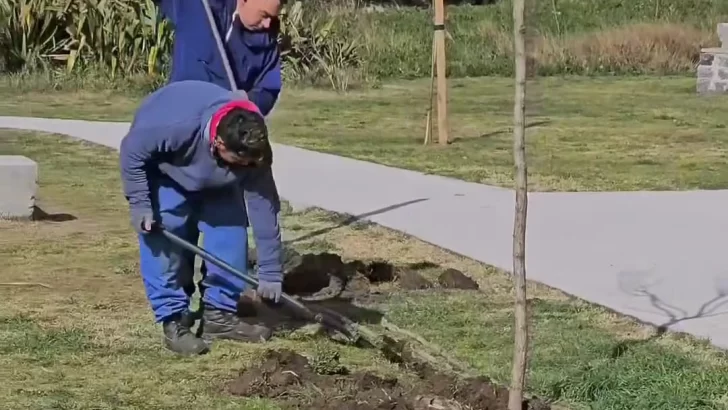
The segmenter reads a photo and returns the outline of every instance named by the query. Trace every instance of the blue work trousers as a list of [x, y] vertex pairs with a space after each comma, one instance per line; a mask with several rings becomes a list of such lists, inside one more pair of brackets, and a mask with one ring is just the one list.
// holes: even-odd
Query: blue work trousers
[[[248, 222], [243, 196], [238, 186], [198, 192], [187, 192], [166, 176], [150, 178], [151, 199], [156, 219], [169, 231], [195, 244], [200, 232], [203, 236], [203, 248], [244, 273], [247, 266], [247, 228]], [[157, 322], [162, 322], [179, 313], [187, 311], [189, 307], [189, 297], [182, 287], [191, 280], [193, 267], [189, 255], [159, 234], [139, 234], [141, 272], [148, 299]], [[207, 264], [207, 272], [202, 283], [204, 288], [203, 303], [214, 308], [232, 312], [237, 311], [237, 302], [246, 285], [243, 281], [212, 264]]]

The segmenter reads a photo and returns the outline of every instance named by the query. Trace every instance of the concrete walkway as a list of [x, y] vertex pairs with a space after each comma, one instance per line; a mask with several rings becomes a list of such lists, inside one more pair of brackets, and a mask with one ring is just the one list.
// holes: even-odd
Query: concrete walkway
[[[527, 247], [527, 274], [532, 279], [647, 322], [709, 339], [719, 347], [728, 348], [728, 214], [728, 191], [694, 191], [690, 192], [567, 193], [530, 193]], [[274, 171], [282, 196], [296, 206], [313, 206], [359, 216], [469, 257], [511, 271], [511, 253], [514, 194], [509, 190], [388, 167], [276, 144]], [[129, 124], [27, 118], [0, 117], [0, 127], [42, 131], [69, 135], [117, 149]]]

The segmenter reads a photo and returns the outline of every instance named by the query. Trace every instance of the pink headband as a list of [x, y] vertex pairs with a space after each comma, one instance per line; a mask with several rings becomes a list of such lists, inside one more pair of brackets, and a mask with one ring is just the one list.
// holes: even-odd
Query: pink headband
[[235, 108], [239, 108], [262, 115], [260, 111], [256, 105], [252, 102], [248, 100], [236, 100], [228, 103], [224, 105], [212, 115], [210, 126], [210, 142], [215, 141], [214, 140], [217, 135], [217, 128], [222, 118], [230, 111]]

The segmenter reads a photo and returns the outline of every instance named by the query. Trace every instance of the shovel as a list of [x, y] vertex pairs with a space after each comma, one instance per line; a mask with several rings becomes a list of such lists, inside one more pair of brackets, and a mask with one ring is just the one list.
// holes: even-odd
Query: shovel
[[[283, 292], [280, 299], [282, 304], [288, 308], [300, 319], [321, 324], [324, 328], [332, 330], [340, 335], [346, 343], [356, 345], [362, 340], [361, 335], [359, 333], [358, 325], [349, 319], [337, 313], [319, 306], [313, 309], [303, 304], [295, 298]], [[260, 285], [257, 280], [237, 269], [203, 249], [183, 239], [160, 226], [156, 225], [153, 230], [162, 235], [174, 244], [185, 250], [193, 253], [207, 262], [215, 265], [245, 282], [256, 289]]]

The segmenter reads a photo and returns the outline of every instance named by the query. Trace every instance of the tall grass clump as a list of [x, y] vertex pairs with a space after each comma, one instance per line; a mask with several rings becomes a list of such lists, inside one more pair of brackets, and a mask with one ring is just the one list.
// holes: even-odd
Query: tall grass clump
[[[717, 46], [716, 23], [728, 20], [728, 0], [544, 0], [536, 3], [529, 20], [535, 34], [534, 60], [541, 75], [573, 74], [691, 74], [701, 47]], [[44, 75], [51, 82], [62, 82], [72, 78], [97, 78], [112, 82], [119, 79], [146, 78], [143, 82], [153, 87], [167, 80], [173, 35], [171, 25], [160, 18], [153, 0], [0, 0], [0, 70], [4, 73]], [[281, 44], [286, 82], [322, 86], [344, 90], [358, 83], [379, 80], [425, 77], [430, 74], [432, 35], [432, 13], [428, 8], [390, 6], [385, 0], [372, 4], [359, 0], [287, 1], [283, 8]], [[511, 0], [501, 0], [486, 6], [449, 6], [447, 12], [448, 74], [453, 77], [513, 74]]]

